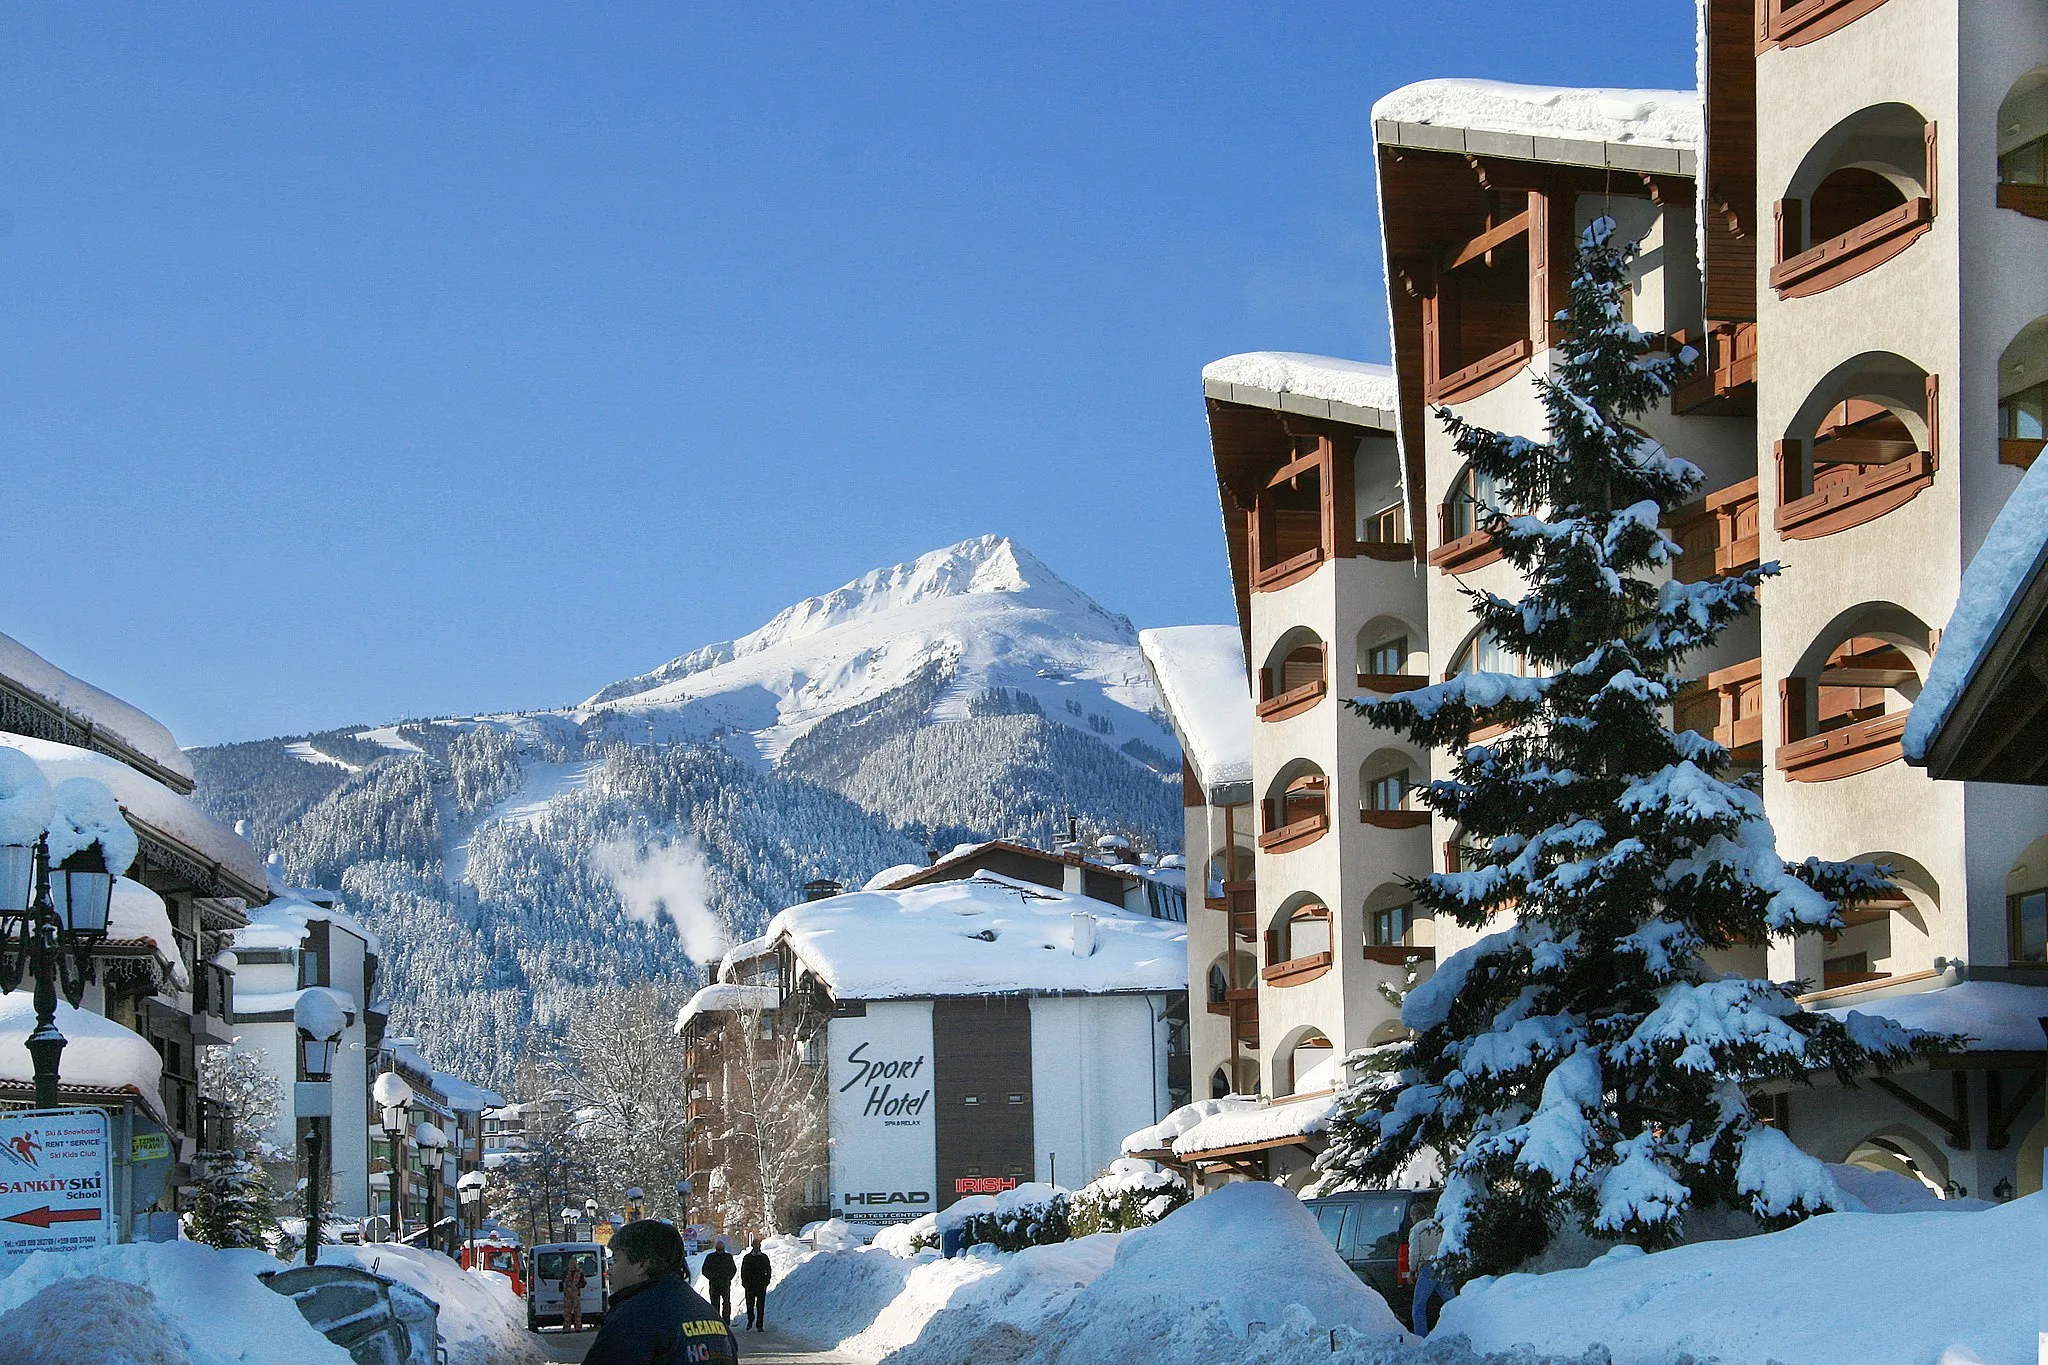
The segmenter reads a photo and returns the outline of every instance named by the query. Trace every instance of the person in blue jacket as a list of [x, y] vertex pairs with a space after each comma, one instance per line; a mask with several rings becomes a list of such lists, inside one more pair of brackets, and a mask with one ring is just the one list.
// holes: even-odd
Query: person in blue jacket
[[733, 1365], [739, 1360], [736, 1345], [726, 1322], [688, 1283], [683, 1239], [673, 1226], [645, 1218], [621, 1227], [609, 1243], [612, 1257], [610, 1304], [595, 1340], [584, 1358], [584, 1365]]

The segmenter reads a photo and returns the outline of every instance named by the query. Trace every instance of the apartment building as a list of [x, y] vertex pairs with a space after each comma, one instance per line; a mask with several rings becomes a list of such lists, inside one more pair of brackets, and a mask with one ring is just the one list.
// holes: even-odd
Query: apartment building
[[[1338, 696], [1522, 666], [1476, 629], [1462, 590], [1519, 591], [1483, 530], [1494, 493], [1461, 464], [1434, 410], [1539, 440], [1545, 435], [1536, 381], [1548, 372], [1578, 233], [1603, 214], [1641, 247], [1627, 305], [1638, 328], [1703, 353], [1695, 375], [1643, 429], [1707, 474], [1701, 501], [1669, 519], [1687, 581], [1778, 560], [1758, 613], [1693, 662], [1702, 680], [1675, 709], [1676, 724], [1717, 736], [1759, 778], [1784, 854], [1891, 864], [1898, 894], [1853, 912], [1842, 932], [1728, 953], [1724, 967], [1811, 983], [1808, 1004], [1966, 1031], [1979, 1041], [1946, 1064], [1845, 1089], [1828, 1080], [1757, 1101], [1802, 1147], [1987, 1196], [2039, 1188], [2046, 949], [2024, 916], [2048, 886], [2048, 799], [2040, 789], [1935, 780], [1902, 761], [1901, 739], [1969, 560], [2048, 433], [2048, 12], [2031, 0], [1700, 0], [1702, 92], [1573, 90], [1445, 79], [1391, 92], [1372, 111], [1394, 364], [1390, 367], [1266, 352], [1216, 362], [1203, 377], [1250, 696], [1256, 833], [1250, 868], [1205, 824], [1202, 843], [1226, 868], [1205, 908], [1232, 924], [1249, 903], [1259, 964], [1254, 1082], [1269, 1100], [1331, 1085], [1348, 1050], [1399, 1035], [1381, 985], [1407, 960], [1457, 951], [1475, 931], [1407, 921], [1399, 878], [1457, 865], [1462, 832], [1407, 808], [1404, 785], [1445, 767], [1340, 710]], [[1196, 1030], [1198, 1076], [1224, 1055], [1213, 1031]], [[1281, 1135], [1296, 1151], [1315, 1146], [1309, 1131]], [[1215, 941], [1195, 911], [1189, 943]]]

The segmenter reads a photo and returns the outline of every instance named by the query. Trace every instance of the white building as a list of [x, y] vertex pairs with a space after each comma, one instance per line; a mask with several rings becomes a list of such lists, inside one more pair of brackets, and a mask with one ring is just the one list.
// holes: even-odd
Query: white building
[[[1034, 1180], [1080, 1185], [1118, 1156], [1124, 1134], [1156, 1121], [1173, 1107], [1174, 1053], [1182, 1049], [1186, 953], [1183, 925], [1078, 894], [985, 871], [895, 890], [867, 890], [810, 901], [782, 911], [743, 957], [729, 957], [722, 971], [765, 997], [772, 986], [778, 1028], [827, 1067], [830, 1213], [856, 1223], [889, 1224], [932, 1212], [965, 1194], [991, 1192]], [[702, 991], [678, 1026], [693, 1046], [692, 1022], [730, 1005], [734, 984], [726, 981]]]

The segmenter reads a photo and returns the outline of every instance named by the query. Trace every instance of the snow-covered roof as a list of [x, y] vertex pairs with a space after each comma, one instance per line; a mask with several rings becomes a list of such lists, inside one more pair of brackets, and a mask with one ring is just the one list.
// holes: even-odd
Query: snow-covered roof
[[393, 1038], [387, 1037], [383, 1044], [384, 1050], [418, 1073], [428, 1077], [434, 1089], [440, 1093], [451, 1110], [478, 1113], [506, 1108], [508, 1102], [497, 1092], [473, 1084], [456, 1075], [435, 1069], [420, 1051], [418, 1039], [401, 1037]]
[[1186, 626], [1149, 629], [1140, 633], [1140, 645], [1185, 752], [1205, 792], [1217, 799], [1222, 789], [1253, 782], [1252, 742], [1254, 715], [1240, 632], [1233, 626]]
[[383, 955], [382, 939], [353, 916], [337, 908], [315, 904], [294, 894], [286, 894], [248, 913], [249, 925], [235, 932], [235, 947], [239, 949], [270, 949], [295, 950], [302, 944], [310, 922], [325, 921], [337, 925], [364, 941], [370, 955]]
[[698, 990], [678, 1013], [673, 1030], [680, 1035], [692, 1020], [701, 1016], [729, 1013], [744, 1010], [773, 1010], [779, 1005], [780, 993], [778, 986], [713, 984]]
[[779, 913], [769, 925], [769, 937], [788, 941], [800, 969], [817, 976], [841, 1001], [1016, 993], [1104, 993], [1186, 989], [1185, 926], [1125, 911], [1100, 901], [984, 872], [967, 879], [943, 881], [891, 891], [861, 891], [793, 906]]
[[1824, 1009], [1823, 1013], [1845, 1019], [1851, 1012], [1884, 1017], [1910, 1028], [1971, 1035], [1968, 1050], [2041, 1052], [2047, 1044], [2039, 1019], [2048, 1016], [2048, 987], [1990, 981], [1964, 981], [1952, 986]]
[[1131, 1154], [1170, 1152], [1179, 1158], [1194, 1159], [1205, 1153], [1284, 1143], [1324, 1131], [1338, 1108], [1334, 1093], [1325, 1092], [1303, 1097], [1285, 1097], [1275, 1100], [1235, 1095], [1196, 1101], [1173, 1111], [1157, 1125], [1134, 1132], [1123, 1140], [1122, 1149]]
[[[1390, 365], [1301, 353], [1263, 351], [1233, 355], [1210, 363], [1201, 370], [1206, 393], [1213, 398], [1255, 406], [1281, 408], [1339, 420], [1393, 429], [1399, 405], [1398, 383]], [[1288, 398], [1313, 400], [1307, 407]], [[1315, 403], [1333, 406], [1317, 409]]]
[[[62, 1082], [67, 1088], [130, 1093], [150, 1114], [163, 1118], [160, 1093], [161, 1059], [149, 1041], [113, 1020], [86, 1010], [76, 1009], [60, 1000], [56, 1007], [56, 1024], [66, 1040], [61, 1067]], [[0, 1082], [24, 1085], [33, 1082], [34, 1068], [26, 1043], [37, 1022], [32, 992], [24, 989], [0, 995]]]
[[1701, 101], [1696, 90], [1551, 87], [1472, 79], [1434, 79], [1415, 83], [1386, 94], [1374, 104], [1371, 116], [1379, 143], [1520, 159], [1693, 175], [1702, 127]]
[[119, 877], [115, 882], [111, 899], [107, 937], [111, 941], [146, 941], [153, 944], [162, 958], [170, 963], [174, 982], [181, 986], [189, 986], [189, 980], [166, 904], [162, 897], [146, 886], [127, 877]]
[[765, 935], [741, 943], [728, 950], [721, 960], [714, 978], [722, 982], [732, 980], [741, 965], [750, 962], [767, 955], [773, 950], [773, 944]]
[[52, 664], [8, 635], [0, 634], [0, 677], [37, 696], [92, 730], [108, 736], [191, 786], [196, 771], [167, 728], [141, 710]]
[[2012, 493], [1962, 576], [1957, 604], [1944, 630], [1923, 686], [1909, 716], [1902, 741], [1907, 760], [1921, 763], [2024, 595], [2048, 562], [2048, 460], [2037, 460]]
[[352, 994], [332, 987], [309, 986], [278, 991], [262, 992], [236, 990], [234, 1005], [237, 1018], [262, 1022], [291, 1021], [296, 1023], [307, 997], [313, 997], [321, 1010], [338, 1010], [345, 1019], [352, 1020], [358, 1013], [358, 1003]]
[[114, 758], [90, 750], [9, 733], [0, 733], [0, 743], [23, 752], [37, 763], [52, 784], [74, 777], [91, 777], [107, 785], [127, 815], [219, 866], [237, 881], [258, 892], [267, 885], [263, 863], [250, 843], [176, 791]]

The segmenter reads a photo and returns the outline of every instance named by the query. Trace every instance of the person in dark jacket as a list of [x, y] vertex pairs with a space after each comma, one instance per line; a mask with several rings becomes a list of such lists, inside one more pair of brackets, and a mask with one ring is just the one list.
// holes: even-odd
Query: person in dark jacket
[[729, 1324], [732, 1313], [732, 1283], [737, 1273], [737, 1264], [723, 1238], [718, 1238], [713, 1251], [706, 1255], [700, 1271], [710, 1290], [710, 1301], [725, 1322]]
[[773, 1278], [771, 1263], [763, 1251], [760, 1237], [756, 1236], [752, 1241], [751, 1248], [741, 1262], [740, 1276], [745, 1295], [748, 1323], [756, 1331], [764, 1330], [766, 1293]]
[[671, 1225], [646, 1218], [621, 1227], [609, 1243], [612, 1257], [610, 1306], [583, 1365], [736, 1365], [739, 1355], [729, 1327], [688, 1283], [683, 1239]]

